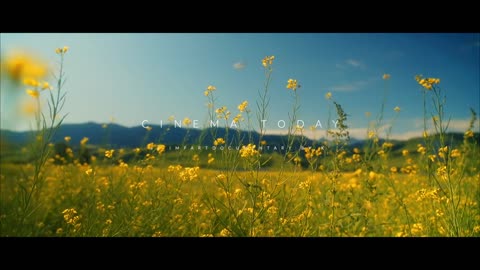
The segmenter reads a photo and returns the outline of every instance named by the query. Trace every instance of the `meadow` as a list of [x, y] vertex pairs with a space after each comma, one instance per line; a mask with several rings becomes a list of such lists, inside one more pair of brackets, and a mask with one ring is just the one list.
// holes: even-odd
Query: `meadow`
[[[301, 105], [296, 92], [302, 91], [296, 79], [285, 79], [286, 87], [295, 102], [290, 110], [284, 151], [266, 152], [259, 149], [269, 144], [265, 139], [266, 131], [261, 124], [268, 116], [270, 92], [269, 88], [275, 57], [267, 56], [258, 63], [264, 67], [265, 82], [255, 101], [240, 101], [237, 108], [227, 108], [216, 102], [221, 92], [211, 85], [198, 93], [207, 100], [206, 116], [226, 124], [221, 137], [215, 128], [205, 130], [196, 144], [234, 149], [219, 151], [173, 151], [159, 138], [154, 141], [147, 141], [135, 148], [110, 148], [108, 142], [103, 145], [90, 145], [87, 137], [76, 143], [67, 136], [60, 142], [51, 140], [65, 118], [61, 117], [65, 100], [63, 61], [68, 59], [68, 47], [56, 49], [60, 64], [55, 83], [42, 82], [32, 78], [21, 78], [33, 100], [47, 99], [48, 110], [42, 110], [39, 105], [31, 112], [35, 126], [30, 143], [13, 151], [16, 155], [24, 158], [27, 162], [13, 162], [3, 156], [0, 165], [0, 236], [36, 236], [75, 237], [88, 236], [111, 237], [119, 236], [138, 237], [190, 236], [199, 237], [273, 237], [277, 236], [308, 237], [313, 236], [340, 237], [463, 237], [480, 236], [480, 167], [479, 134], [474, 132], [477, 114], [472, 108], [470, 127], [454, 142], [448, 130], [448, 117], [444, 112], [448, 102], [437, 78], [416, 77], [420, 91], [424, 92], [425, 131], [418, 144], [397, 149], [389, 136], [381, 137], [379, 128], [383, 125], [383, 106], [365, 135], [365, 142], [360, 148], [350, 145], [348, 115], [330, 92], [324, 96], [331, 108], [331, 118], [325, 123], [337, 123], [328, 126], [325, 139], [305, 146], [304, 127], [297, 126], [298, 114]], [[239, 129], [254, 130], [259, 136], [241, 136]], [[192, 126], [192, 121], [187, 118], [182, 121], [184, 126]], [[432, 123], [433, 131], [427, 128], [427, 122]], [[400, 114], [401, 108], [397, 107], [393, 111]], [[384, 74], [383, 79], [388, 80], [390, 75]], [[233, 122], [237, 128], [231, 128]]]

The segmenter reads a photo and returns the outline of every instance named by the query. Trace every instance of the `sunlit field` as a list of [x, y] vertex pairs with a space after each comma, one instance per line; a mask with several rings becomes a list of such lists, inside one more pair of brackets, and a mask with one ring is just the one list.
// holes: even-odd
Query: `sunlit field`
[[[330, 108], [327, 129], [318, 131], [325, 140], [309, 140], [304, 134], [306, 130], [315, 131], [317, 126], [298, 125], [301, 100], [297, 94], [303, 90], [300, 78], [276, 78], [285, 82], [284, 94], [294, 101], [289, 111], [282, 146], [274, 149], [261, 122], [268, 118], [271, 94], [270, 83], [277, 59], [272, 54], [254, 63], [264, 70], [264, 82], [256, 100], [238, 100], [238, 107], [228, 108], [217, 101], [223, 90], [207, 84], [191, 98], [204, 99], [206, 123], [221, 123], [202, 130], [198, 137], [188, 138], [194, 123], [189, 117], [176, 122], [171, 118], [168, 124], [182, 126], [188, 133], [176, 149], [164, 141], [164, 136], [152, 139], [150, 134], [156, 127], [147, 125], [143, 131], [143, 143], [131, 148], [114, 148], [106, 136], [103, 144], [91, 144], [88, 137], [75, 141], [66, 136], [60, 140], [53, 140], [68, 112], [65, 77], [68, 72], [64, 66], [73, 50], [63, 47], [55, 50], [59, 62], [54, 71], [54, 81], [42, 81], [43, 67], [27, 56], [2, 59], [2, 73], [7, 74], [33, 102], [23, 108], [32, 122], [29, 144], [15, 145], [2, 139], [0, 183], [0, 236], [107, 237], [156, 237], [179, 236], [210, 237], [340, 237], [480, 237], [480, 155], [476, 108], [464, 110], [472, 116], [469, 127], [460, 134], [448, 131], [449, 116], [445, 114], [451, 95], [445, 98], [448, 89], [443, 89], [441, 79], [416, 75], [417, 91], [422, 91], [424, 102], [424, 135], [403, 145], [380, 134], [380, 129], [384, 124], [383, 111], [402, 113], [402, 107], [387, 108], [378, 103], [379, 115], [374, 115], [361, 145], [351, 143], [348, 122], [349, 114], [329, 91], [319, 102]], [[380, 79], [387, 81], [395, 74], [378, 74]], [[102, 128], [107, 135], [111, 127], [106, 123]]]

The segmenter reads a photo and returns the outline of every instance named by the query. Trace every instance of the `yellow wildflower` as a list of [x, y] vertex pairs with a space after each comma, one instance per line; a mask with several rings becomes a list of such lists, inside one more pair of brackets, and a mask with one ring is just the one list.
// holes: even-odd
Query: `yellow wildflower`
[[155, 144], [152, 142], [148, 144], [147, 145], [147, 150], [153, 150], [155, 148]]
[[[47, 66], [44, 62], [29, 54], [21, 52], [17, 52], [7, 56], [3, 59], [1, 68], [2, 73], [4, 73], [12, 79], [17, 82], [25, 82], [25, 79], [31, 80], [33, 82], [37, 82], [35, 80], [43, 77], [48, 74]], [[35, 87], [39, 85], [37, 85], [30, 85]]]
[[159, 154], [163, 153], [164, 151], [165, 153], [166, 146], [162, 144], [161, 144], [159, 145], [158, 145], [156, 149]]
[[93, 174], [93, 170], [91, 167], [90, 169], [88, 169], [84, 172], [89, 176]]
[[39, 96], [39, 92], [37, 90], [27, 89], [26, 92], [27, 94], [35, 98], [38, 98]]
[[395, 112], [400, 112], [401, 108], [400, 110], [400, 107], [396, 106], [394, 109]]
[[248, 105], [248, 101], [243, 101], [239, 106], [238, 104], [238, 109], [240, 112], [244, 112], [246, 109]]
[[191, 118], [185, 117], [183, 120], [183, 124], [186, 126], [190, 125], [192, 122], [193, 121], [189, 119]]
[[113, 149], [105, 151], [105, 157], [109, 158], [113, 158], [112, 157], [115, 150]]
[[213, 144], [216, 146], [220, 145], [225, 144], [225, 140], [222, 138], [217, 138], [214, 142]]
[[207, 163], [209, 164], [213, 163], [215, 159], [212, 154], [213, 153], [209, 153], [208, 155], [208, 159]]
[[246, 146], [242, 146], [241, 150], [240, 148], [240, 153], [242, 158], [248, 158], [253, 157], [259, 154], [259, 152], [255, 149], [257, 145], [249, 144]]
[[207, 96], [211, 93], [211, 92], [216, 90], [216, 87], [211, 85], [210, 84], [204, 92], [204, 95]]
[[290, 90], [297, 91], [295, 90], [299, 87], [298, 86], [297, 80], [293, 79], [289, 79], [287, 82], [287, 86], [285, 87], [288, 89], [292, 89]]
[[48, 82], [44, 82], [42, 85], [41, 89], [44, 90], [46, 89], [51, 90], [53, 89], [49, 84]]
[[89, 140], [89, 138], [85, 137], [81, 139], [83, 140], [80, 141], [80, 143], [82, 146], [86, 145], [86, 144]]
[[467, 138], [471, 138], [475, 135], [474, 134], [472, 130], [469, 130], [465, 132], [464, 137]]
[[453, 149], [450, 154], [451, 157], [454, 158], [459, 157], [461, 156], [461, 152], [457, 149]]
[[332, 93], [331, 92], [327, 92], [325, 95], [325, 97], [328, 101], [329, 100], [332, 98]]
[[266, 68], [272, 65], [273, 61], [275, 58], [275, 56], [267, 56], [262, 59], [262, 65]]

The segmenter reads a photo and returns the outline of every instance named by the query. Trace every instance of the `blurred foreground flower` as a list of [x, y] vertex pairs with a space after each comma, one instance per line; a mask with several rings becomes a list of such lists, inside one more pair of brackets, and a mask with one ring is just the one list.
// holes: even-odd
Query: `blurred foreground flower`
[[23, 52], [14, 52], [3, 58], [2, 56], [1, 67], [1, 73], [4, 74], [15, 82], [20, 83], [26, 80], [34, 79], [38, 80], [44, 77], [48, 74], [48, 69], [47, 64], [38, 58], [31, 54]]

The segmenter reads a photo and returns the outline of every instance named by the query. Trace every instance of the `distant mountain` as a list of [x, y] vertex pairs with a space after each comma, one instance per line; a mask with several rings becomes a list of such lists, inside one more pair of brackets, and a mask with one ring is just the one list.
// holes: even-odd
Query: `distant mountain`
[[[150, 125], [153, 129], [149, 132], [144, 128], [140, 126], [130, 128], [115, 124], [110, 124], [105, 128], [100, 124], [90, 122], [82, 124], [63, 124], [57, 131], [53, 138], [53, 142], [62, 142], [66, 136], [71, 136], [71, 144], [76, 145], [85, 137], [89, 138], [88, 143], [92, 145], [107, 145], [113, 147], [138, 147], [150, 142], [162, 143], [167, 145], [194, 144], [200, 143], [211, 145], [215, 138], [223, 138], [227, 137], [227, 130], [221, 127], [217, 128], [198, 129], [194, 128], [176, 128], [171, 125]], [[24, 131], [20, 132], [5, 130], [0, 130], [0, 137], [2, 141], [11, 144], [21, 145], [25, 143], [33, 137], [32, 131]], [[240, 131], [228, 129], [228, 140], [234, 142], [248, 142], [250, 137], [254, 142], [258, 142], [260, 135], [256, 132]], [[287, 136], [281, 135], [266, 135], [261, 139], [268, 142], [269, 145], [287, 145]], [[304, 140], [306, 144], [312, 144], [313, 141], [305, 137]]]
[[[71, 145], [78, 145], [81, 139], [85, 137], [89, 138], [89, 145], [107, 146], [115, 148], [125, 147], [128, 148], [139, 147], [151, 142], [162, 143], [167, 145], [196, 144], [211, 145], [215, 139], [220, 137], [225, 138], [227, 135], [227, 130], [221, 127], [217, 128], [198, 129], [192, 128], [188, 129], [182, 128], [176, 128], [170, 125], [165, 125], [161, 127], [158, 125], [151, 125], [152, 129], [150, 132], [140, 126], [130, 128], [115, 124], [110, 124], [104, 129], [101, 124], [89, 122], [82, 124], [65, 124], [60, 127], [53, 138], [53, 142], [59, 142], [64, 141], [64, 137], [71, 136]], [[29, 141], [33, 136], [32, 132], [28, 131], [20, 132], [5, 130], [0, 130], [0, 137], [2, 144], [15, 145], [22, 145]], [[248, 143], [250, 136], [254, 142], [258, 142], [260, 135], [256, 132], [240, 131], [229, 129], [228, 134], [229, 141], [238, 142], [239, 137], [242, 143]], [[413, 138], [406, 141], [394, 141], [394, 150], [405, 148], [415, 148], [417, 144], [425, 143], [423, 138]], [[287, 145], [287, 135], [264, 135], [263, 140], [267, 141], [267, 145]], [[459, 133], [448, 133], [447, 144], [454, 145], [461, 143], [463, 140], [463, 134]], [[350, 142], [350, 147], [362, 147], [367, 142], [363, 140], [352, 139]], [[311, 145], [315, 142], [304, 137], [304, 145]], [[476, 133], [476, 140], [480, 141], [480, 135]], [[297, 136], [297, 141], [301, 138]], [[294, 145], [298, 147], [298, 142]], [[383, 143], [382, 139], [379, 143]]]

